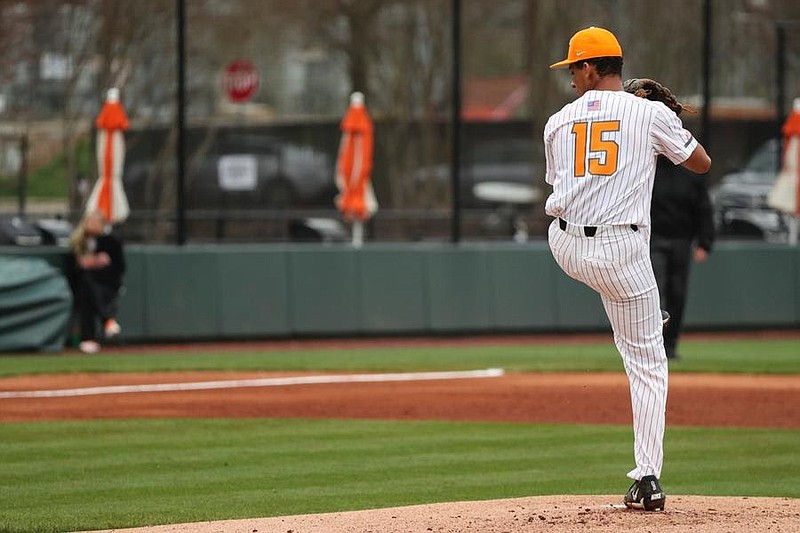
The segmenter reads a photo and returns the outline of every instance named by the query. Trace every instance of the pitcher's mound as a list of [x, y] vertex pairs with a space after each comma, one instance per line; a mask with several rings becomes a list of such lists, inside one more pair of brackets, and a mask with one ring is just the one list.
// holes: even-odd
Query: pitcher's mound
[[680, 496], [668, 496], [666, 510], [662, 512], [645, 512], [626, 509], [621, 503], [621, 496], [573, 496], [549, 496], [487, 501], [445, 503], [360, 511], [169, 525], [114, 531], [136, 533], [205, 533], [236, 532], [259, 533], [387, 533], [430, 532], [454, 533], [587, 532], [639, 532], [680, 533], [766, 531], [778, 533], [800, 532], [800, 499], [782, 498]]

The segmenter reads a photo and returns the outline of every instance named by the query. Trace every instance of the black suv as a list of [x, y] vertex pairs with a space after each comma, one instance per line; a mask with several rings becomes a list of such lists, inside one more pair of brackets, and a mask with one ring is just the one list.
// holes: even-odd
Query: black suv
[[[189, 156], [186, 162], [185, 186], [187, 207], [191, 209], [260, 209], [316, 206], [332, 207], [336, 190], [334, 178], [334, 162], [332, 156], [309, 146], [287, 142], [266, 136], [250, 134], [228, 134], [219, 138], [209, 147]], [[153, 159], [136, 159], [131, 157], [127, 160], [123, 179], [131, 206], [140, 209], [155, 209], [159, 207], [159, 199], [164, 193], [161, 188], [175, 183], [165, 177], [175, 173], [174, 159], [170, 158], [161, 168]]]

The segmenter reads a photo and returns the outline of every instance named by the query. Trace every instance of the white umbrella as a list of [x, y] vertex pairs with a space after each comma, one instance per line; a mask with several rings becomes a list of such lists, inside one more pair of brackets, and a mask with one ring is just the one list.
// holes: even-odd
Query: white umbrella
[[774, 185], [767, 198], [768, 205], [789, 215], [790, 231], [789, 239], [791, 244], [796, 245], [798, 240], [798, 219], [800, 215], [800, 202], [798, 198], [800, 194], [800, 97], [794, 100], [793, 110], [782, 128], [785, 141], [785, 148], [782, 161], [782, 167]]
[[96, 120], [97, 134], [97, 156], [99, 176], [86, 205], [86, 213], [98, 210], [103, 212], [107, 220], [111, 223], [119, 223], [127, 219], [130, 211], [128, 202], [122, 183], [122, 170], [124, 165], [125, 149], [124, 131], [128, 129], [129, 123], [125, 110], [119, 100], [119, 89], [113, 88], [108, 91], [106, 100], [101, 111]]

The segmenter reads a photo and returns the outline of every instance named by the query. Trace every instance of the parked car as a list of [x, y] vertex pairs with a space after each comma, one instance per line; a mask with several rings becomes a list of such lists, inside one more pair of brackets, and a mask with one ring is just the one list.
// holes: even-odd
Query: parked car
[[68, 221], [58, 218], [48, 218], [31, 221], [19, 216], [0, 215], [0, 245], [29, 246], [51, 245], [65, 248], [69, 246], [69, 239], [74, 228]]
[[[486, 207], [495, 203], [483, 199], [475, 195], [475, 186], [486, 182], [511, 184], [533, 187], [536, 182], [544, 178], [540, 167], [534, 163], [533, 144], [530, 138], [489, 141], [476, 144], [464, 154], [460, 178], [461, 201], [464, 207]], [[451, 179], [451, 169], [449, 164], [441, 164], [417, 169], [414, 174], [414, 179], [419, 182], [432, 179], [444, 183]]]
[[47, 245], [53, 245], [65, 248], [69, 246], [70, 237], [74, 229], [73, 225], [68, 221], [60, 218], [38, 219], [34, 224], [35, 228], [38, 230], [42, 237], [42, 244]]
[[[216, 140], [207, 150], [188, 157], [185, 163], [185, 196], [187, 209], [256, 209], [313, 206], [333, 206], [333, 199], [336, 193], [333, 158], [328, 154], [308, 146], [290, 143], [266, 136], [250, 134], [228, 134]], [[151, 160], [127, 160], [124, 175], [125, 188], [132, 208], [156, 209], [162, 187], [175, 183], [164, 177], [175, 173], [174, 157], [160, 168]]]
[[767, 205], [767, 197], [777, 178], [780, 144], [779, 139], [770, 139], [755, 151], [743, 168], [725, 176], [715, 185], [709, 191], [713, 206], [715, 225], [718, 232], [722, 235], [727, 235], [762, 239], [773, 242], [785, 241], [788, 235], [788, 221], [785, 215]]
[[33, 246], [38, 246], [42, 244], [42, 236], [38, 230], [23, 218], [18, 216], [3, 216], [0, 220], [0, 245]]

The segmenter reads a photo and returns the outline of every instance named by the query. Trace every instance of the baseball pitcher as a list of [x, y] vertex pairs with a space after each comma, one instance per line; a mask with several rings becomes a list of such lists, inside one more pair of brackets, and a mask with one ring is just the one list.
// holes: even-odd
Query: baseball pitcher
[[635, 468], [627, 474], [635, 481], [622, 500], [628, 507], [649, 510], [663, 510], [666, 498], [659, 481], [662, 468], [668, 374], [668, 364], [664, 347], [659, 295], [649, 255], [650, 207], [657, 158], [659, 154], [695, 173], [706, 173], [712, 163], [705, 150], [683, 126], [676, 113], [663, 103], [625, 92], [622, 80], [623, 52], [615, 36], [606, 29], [591, 27], [576, 33], [569, 42], [567, 58], [550, 66], [569, 68], [577, 98], [549, 118], [544, 130], [546, 157], [546, 182], [554, 188], [546, 203], [545, 212], [554, 218], [549, 228], [548, 240], [554, 258], [565, 273], [595, 290], [600, 296], [614, 333], [614, 340], [629, 379], [633, 417]]

